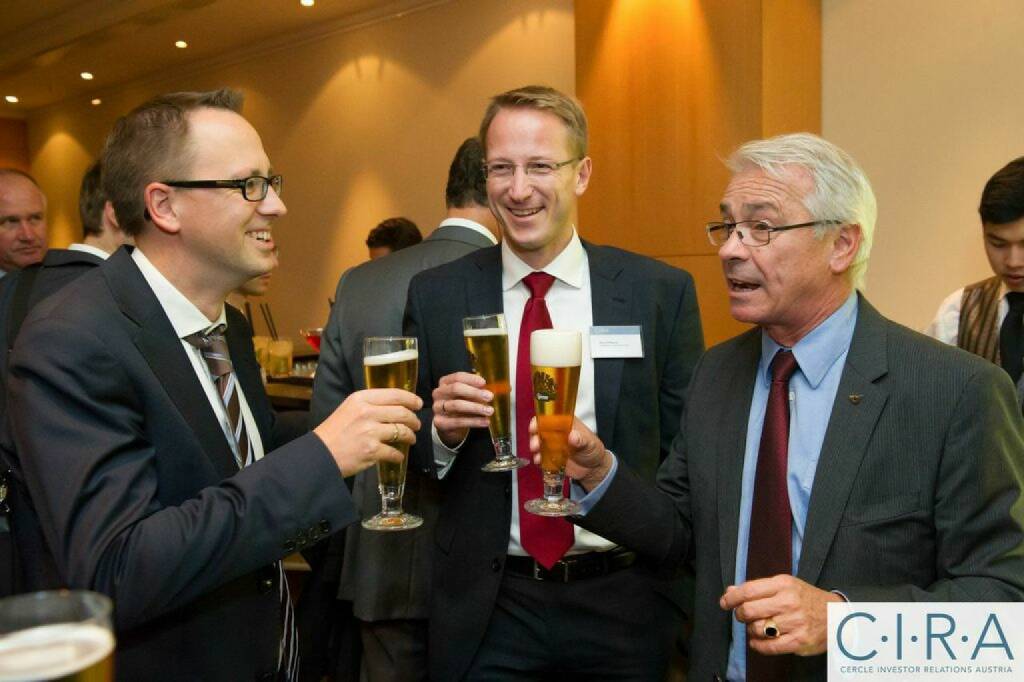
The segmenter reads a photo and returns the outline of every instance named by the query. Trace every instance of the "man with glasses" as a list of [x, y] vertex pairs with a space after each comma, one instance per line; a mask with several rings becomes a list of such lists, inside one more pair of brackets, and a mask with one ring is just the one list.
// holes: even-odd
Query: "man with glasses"
[[578, 199], [586, 191], [592, 171], [584, 113], [575, 100], [549, 87], [529, 86], [494, 96], [481, 124], [488, 201], [502, 228], [503, 242], [416, 276], [410, 286], [405, 330], [420, 338], [420, 393], [429, 406], [434, 428], [420, 431], [413, 465], [441, 478], [443, 500], [437, 527], [428, 655], [433, 679], [543, 679], [561, 673], [630, 679], [661, 679], [665, 674], [673, 640], [681, 630], [682, 585], [608, 539], [574, 529], [565, 519], [544, 520], [521, 509], [524, 502], [541, 495], [540, 470], [532, 465], [513, 472], [491, 473], [480, 470], [495, 455], [487, 428], [492, 396], [472, 370], [462, 339], [462, 317], [503, 312], [507, 323], [512, 410], [518, 427], [513, 446], [521, 456], [528, 453], [526, 428], [534, 406], [529, 381], [529, 330], [546, 326], [579, 331], [598, 342], [591, 330], [610, 331], [621, 343], [601, 354], [586, 342], [575, 414], [612, 443], [615, 451], [651, 480], [677, 429], [683, 392], [703, 344], [694, 286], [689, 274], [644, 257], [582, 241], [576, 229]]
[[1024, 502], [1021, 498], [1024, 428], [1009, 380], [998, 368], [884, 319], [858, 291], [863, 285], [876, 215], [875, 197], [863, 172], [845, 152], [812, 134], [793, 134], [744, 144], [728, 161], [733, 174], [721, 203], [722, 221], [707, 225], [724, 267], [732, 316], [758, 327], [707, 351], [695, 372], [680, 432], [653, 488], [581, 422], [574, 425], [570, 473], [588, 492], [578, 524], [618, 541], [667, 569], [694, 557], [697, 583], [690, 679], [777, 681], [826, 679], [827, 603], [839, 601], [1016, 601], [1024, 598]]
[[381, 460], [401, 461], [396, 442], [413, 442], [419, 398], [394, 390], [355, 392], [312, 432], [270, 453], [272, 419], [243, 315], [223, 303], [230, 291], [277, 265], [272, 223], [285, 213], [279, 176], [272, 171], [258, 134], [240, 114], [240, 96], [227, 90], [166, 95], [147, 102], [118, 121], [103, 150], [103, 186], [123, 230], [136, 239], [135, 251], [118, 251], [103, 264], [34, 308], [24, 325], [10, 363], [10, 413], [18, 466], [26, 481], [61, 577], [71, 587], [100, 591], [114, 598], [119, 680], [297, 680], [299, 661], [293, 614], [280, 560], [359, 518], [343, 479]]

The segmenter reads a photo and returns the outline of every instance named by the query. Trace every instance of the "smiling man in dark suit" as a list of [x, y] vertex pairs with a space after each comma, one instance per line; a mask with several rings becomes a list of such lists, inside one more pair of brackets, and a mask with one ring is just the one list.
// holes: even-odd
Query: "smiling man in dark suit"
[[137, 240], [134, 252], [122, 251], [34, 309], [23, 326], [10, 366], [10, 413], [18, 460], [64, 583], [102, 592], [114, 598], [119, 680], [294, 680], [298, 665], [293, 616], [279, 560], [358, 518], [342, 479], [382, 459], [401, 460], [394, 443], [413, 440], [419, 399], [403, 390], [368, 391], [354, 394], [312, 432], [270, 453], [272, 416], [242, 314], [223, 303], [230, 291], [277, 265], [271, 225], [286, 211], [280, 197], [281, 178], [273, 173], [258, 134], [239, 113], [240, 97], [231, 91], [170, 94], [151, 100], [118, 121], [105, 146], [103, 184], [121, 226]]
[[[441, 477], [443, 498], [436, 536], [429, 656], [434, 679], [545, 679], [560, 672], [626, 679], [657, 679], [665, 675], [673, 640], [681, 628], [681, 585], [671, 577], [655, 573], [647, 562], [605, 538], [580, 531], [560, 518], [545, 522], [522, 510], [522, 503], [540, 494], [540, 472], [535, 466], [503, 473], [484, 473], [480, 467], [494, 458], [487, 417], [492, 397], [480, 377], [472, 373], [462, 337], [462, 317], [503, 312], [509, 328], [509, 368], [527, 360], [529, 326], [524, 309], [544, 307], [554, 328], [579, 330], [588, 336], [592, 327], [615, 327], [628, 351], [595, 358], [586, 344], [575, 413], [613, 443], [618, 453], [651, 479], [677, 430], [683, 391], [703, 344], [694, 286], [690, 274], [635, 254], [582, 241], [576, 231], [578, 198], [585, 192], [591, 176], [585, 115], [576, 100], [550, 88], [530, 85], [494, 97], [481, 124], [489, 202], [502, 227], [503, 243], [415, 276], [410, 287], [405, 330], [420, 337], [420, 394], [432, 404], [433, 432], [425, 428], [418, 439], [419, 466]], [[528, 451], [525, 428], [534, 407], [529, 387], [512, 386], [512, 410], [521, 425], [514, 448], [523, 455]]]
[[709, 350], [695, 369], [680, 432], [658, 476], [657, 491], [579, 422], [570, 440], [575, 450], [569, 473], [589, 491], [580, 525], [630, 546], [660, 565], [673, 566], [695, 555], [697, 588], [690, 679], [755, 681], [824, 680], [828, 601], [1016, 601], [1024, 597], [1024, 502], [1021, 498], [1024, 439], [1011, 381], [998, 367], [886, 320], [857, 291], [863, 284], [876, 216], [875, 198], [866, 177], [849, 155], [813, 134], [793, 134], [744, 144], [729, 160], [733, 175], [721, 203], [721, 220], [707, 226], [724, 266], [732, 316], [758, 327]]

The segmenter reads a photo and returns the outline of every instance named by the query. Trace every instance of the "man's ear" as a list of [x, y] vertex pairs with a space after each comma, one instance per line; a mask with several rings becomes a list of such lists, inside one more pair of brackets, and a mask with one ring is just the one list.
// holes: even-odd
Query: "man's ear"
[[841, 225], [837, 230], [832, 246], [832, 251], [830, 259], [830, 268], [834, 274], [846, 273], [855, 261], [861, 245], [863, 237], [860, 225], [855, 223]]
[[180, 229], [180, 223], [175, 204], [173, 200], [174, 195], [170, 187], [164, 183], [154, 182], [148, 184], [144, 189], [144, 201], [149, 219], [156, 228], [163, 232], [170, 234], [176, 234]]
[[581, 160], [577, 169], [576, 178], [576, 183], [575, 192], [576, 196], [581, 196], [587, 189], [592, 170], [592, 162], [590, 157], [586, 156]]

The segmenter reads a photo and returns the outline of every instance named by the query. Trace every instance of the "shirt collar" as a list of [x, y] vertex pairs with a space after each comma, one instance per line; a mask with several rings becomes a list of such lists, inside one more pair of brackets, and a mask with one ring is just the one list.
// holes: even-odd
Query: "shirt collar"
[[475, 221], [463, 218], [447, 218], [440, 223], [439, 228], [450, 225], [464, 227], [470, 229], [483, 235], [493, 244], [499, 243], [493, 233], [481, 224]]
[[[570, 241], [559, 255], [542, 270], [568, 285], [577, 289], [583, 286], [587, 263], [586, 254], [581, 242], [574, 228]], [[507, 291], [515, 286], [527, 275], [534, 271], [532, 267], [525, 263], [515, 254], [504, 239], [501, 244], [502, 264], [502, 291]]]
[[197, 332], [207, 332], [215, 326], [225, 323], [226, 317], [223, 304], [218, 319], [212, 322], [153, 265], [140, 249], [136, 247], [131, 256], [154, 293], [179, 338], [183, 338]]
[[[825, 377], [829, 370], [847, 351], [851, 342], [857, 318], [857, 295], [854, 291], [843, 304], [825, 320], [795, 344], [792, 350], [796, 357], [799, 368], [810, 386], [815, 389]], [[767, 386], [771, 383], [770, 365], [777, 351], [782, 347], [762, 331], [761, 338], [762, 352], [759, 367], [759, 374]]]
[[70, 251], [75, 251], [87, 253], [95, 256], [104, 260], [108, 259], [110, 254], [103, 250], [91, 245], [83, 243], [72, 243], [66, 248]]

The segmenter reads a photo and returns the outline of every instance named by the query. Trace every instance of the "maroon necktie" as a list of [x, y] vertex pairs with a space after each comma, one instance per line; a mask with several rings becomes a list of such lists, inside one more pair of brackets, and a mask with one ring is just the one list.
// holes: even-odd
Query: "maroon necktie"
[[[798, 368], [794, 354], [788, 350], [779, 350], [771, 362], [772, 378], [759, 448], [751, 514], [746, 575], [747, 581], [792, 572], [792, 517], [787, 486], [787, 472], [789, 433], [789, 379]], [[789, 656], [762, 656], [747, 646], [747, 679], [753, 682], [785, 682], [788, 678]]]
[[[517, 451], [521, 457], [529, 458], [529, 437], [528, 426], [535, 413], [531, 374], [530, 351], [530, 335], [535, 330], [552, 328], [551, 320], [544, 298], [554, 281], [554, 276], [541, 272], [533, 272], [522, 280], [532, 294], [524, 307], [519, 336], [516, 371], [516, 417]], [[540, 468], [531, 461], [528, 465], [517, 469], [520, 540], [523, 547], [537, 562], [549, 569], [559, 560], [572, 545], [574, 536], [572, 525], [563, 519], [536, 515], [524, 510], [523, 506], [527, 500], [543, 497], [543, 480]]]

